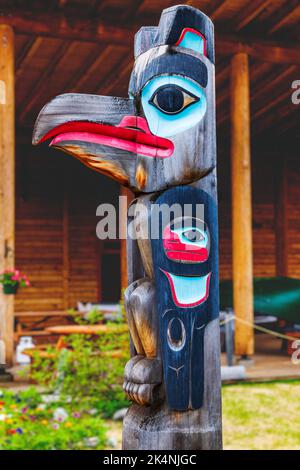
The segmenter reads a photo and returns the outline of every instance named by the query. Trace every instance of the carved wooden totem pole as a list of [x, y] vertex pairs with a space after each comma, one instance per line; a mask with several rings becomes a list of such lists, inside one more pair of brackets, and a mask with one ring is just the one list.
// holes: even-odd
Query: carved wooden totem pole
[[[132, 356], [125, 368], [124, 389], [132, 404], [124, 420], [123, 449], [221, 449], [220, 363], [219, 357], [218, 226], [217, 220], [214, 56], [214, 34], [212, 21], [201, 12], [189, 6], [179, 5], [163, 11], [158, 27], [142, 27], [135, 37], [135, 62], [130, 81], [128, 99], [84, 94], [66, 94], [56, 97], [41, 110], [35, 126], [33, 140], [35, 145], [51, 138], [50, 145], [72, 155], [94, 170], [108, 175], [131, 189], [137, 195], [129, 210], [128, 222], [135, 228], [127, 241], [128, 275], [130, 284], [125, 293], [125, 302], [132, 343]], [[167, 207], [172, 217], [165, 223], [163, 213]]]

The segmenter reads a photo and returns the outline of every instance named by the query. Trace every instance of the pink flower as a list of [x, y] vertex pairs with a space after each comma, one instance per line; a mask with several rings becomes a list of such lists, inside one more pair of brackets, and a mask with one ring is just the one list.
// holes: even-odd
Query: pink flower
[[26, 286], [30, 286], [30, 281], [28, 280], [26, 280], [25, 283]]

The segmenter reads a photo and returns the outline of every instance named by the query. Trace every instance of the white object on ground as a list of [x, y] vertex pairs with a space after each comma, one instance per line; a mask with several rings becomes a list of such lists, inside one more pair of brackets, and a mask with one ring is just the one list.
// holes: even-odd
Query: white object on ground
[[19, 364], [30, 364], [31, 362], [31, 358], [27, 355], [23, 354], [23, 350], [32, 349], [36, 347], [33, 343], [32, 338], [31, 336], [24, 336], [20, 338], [20, 339], [16, 349], [16, 362]]
[[84, 440], [84, 444], [88, 447], [96, 447], [99, 443], [99, 438], [95, 436], [96, 437], [92, 437], [86, 438]]
[[246, 370], [244, 366], [242, 365], [238, 365], [236, 366], [222, 366], [221, 369], [221, 379], [222, 381], [229, 380], [241, 380], [246, 378]]

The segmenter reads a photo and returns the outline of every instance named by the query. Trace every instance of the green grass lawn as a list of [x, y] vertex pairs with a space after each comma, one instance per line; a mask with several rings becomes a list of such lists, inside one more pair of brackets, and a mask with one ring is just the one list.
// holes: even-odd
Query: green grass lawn
[[278, 449], [300, 449], [300, 381], [277, 382], [257, 384], [240, 384], [223, 386], [223, 441], [224, 449], [263, 450]]
[[[39, 393], [32, 387], [21, 393], [4, 392], [0, 397], [0, 449], [53, 449], [112, 448], [110, 441], [114, 441], [113, 448], [120, 448], [121, 442], [122, 422], [103, 419], [101, 410], [89, 409], [78, 411], [77, 406], [66, 403], [62, 404], [57, 403], [43, 404]], [[300, 381], [283, 381], [279, 382], [255, 384], [239, 384], [223, 386], [222, 392], [223, 398], [223, 435], [224, 449], [263, 450], [278, 449], [300, 449]], [[55, 416], [59, 406], [63, 406], [65, 416]], [[125, 405], [120, 402], [120, 407]]]

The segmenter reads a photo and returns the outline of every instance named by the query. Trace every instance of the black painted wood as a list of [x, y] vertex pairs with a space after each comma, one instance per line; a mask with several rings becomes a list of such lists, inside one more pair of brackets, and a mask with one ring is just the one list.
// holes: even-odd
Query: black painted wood
[[[155, 270], [155, 280], [157, 288], [157, 312], [159, 317], [161, 345], [165, 384], [168, 405], [172, 409], [179, 410], [196, 409], [201, 407], [203, 400], [204, 360], [203, 351], [204, 329], [208, 322], [218, 317], [219, 311], [218, 270], [218, 253], [217, 210], [215, 202], [207, 193], [199, 189], [179, 186], [163, 193], [155, 202], [156, 206], [151, 210], [151, 219], [154, 223], [158, 223], [159, 238], [152, 238], [152, 253]], [[178, 262], [168, 259], [163, 246], [163, 236], [166, 225], [163, 220], [160, 210], [167, 206], [172, 207], [175, 203], [181, 207], [183, 216], [185, 207], [190, 207], [189, 215], [193, 218], [201, 214], [208, 229], [210, 237], [208, 260], [191, 264], [186, 262]], [[195, 276], [204, 276], [210, 274], [209, 293], [207, 299], [197, 306], [177, 307], [174, 301], [166, 272], [189, 279]], [[177, 330], [172, 333], [175, 339], [173, 346], [169, 338], [173, 336], [169, 329], [174, 325]], [[184, 219], [179, 218], [179, 222], [184, 223]], [[189, 244], [188, 248], [192, 249], [194, 245]], [[186, 222], [189, 226], [189, 217]]]

